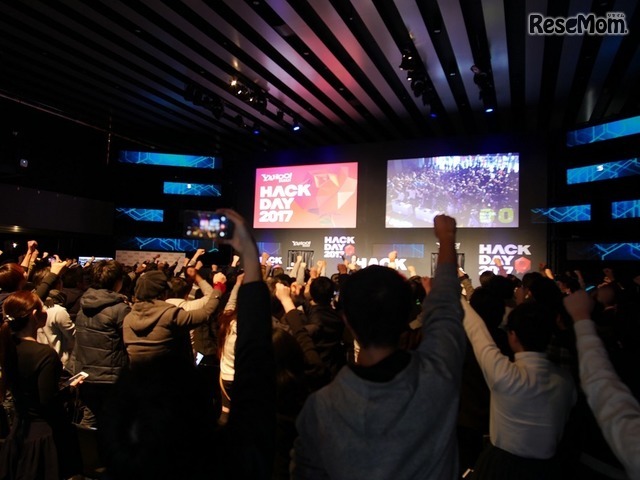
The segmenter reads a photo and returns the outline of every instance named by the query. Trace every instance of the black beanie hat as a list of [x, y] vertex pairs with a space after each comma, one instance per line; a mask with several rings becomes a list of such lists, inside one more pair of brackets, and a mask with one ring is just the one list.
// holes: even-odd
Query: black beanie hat
[[156, 299], [160, 297], [169, 287], [165, 273], [159, 270], [152, 270], [141, 275], [136, 284], [134, 294], [137, 300], [144, 301]]

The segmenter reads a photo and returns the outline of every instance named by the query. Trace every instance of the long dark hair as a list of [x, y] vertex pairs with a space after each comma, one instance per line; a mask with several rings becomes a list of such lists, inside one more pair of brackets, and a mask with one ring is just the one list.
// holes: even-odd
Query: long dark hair
[[12, 334], [20, 331], [26, 327], [29, 321], [30, 316], [33, 310], [41, 310], [43, 306], [41, 299], [33, 292], [22, 290], [13, 293], [6, 298], [2, 306], [2, 323], [0, 326], [0, 367], [2, 371], [0, 378], [0, 400], [4, 399], [8, 388], [13, 385], [17, 376], [17, 356], [15, 339]]

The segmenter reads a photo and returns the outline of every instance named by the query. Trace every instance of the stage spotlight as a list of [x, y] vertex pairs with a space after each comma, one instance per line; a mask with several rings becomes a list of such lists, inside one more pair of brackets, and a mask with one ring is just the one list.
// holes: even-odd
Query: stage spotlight
[[252, 132], [255, 135], [260, 135], [261, 131], [261, 129], [260, 125], [256, 122], [253, 127]]
[[268, 101], [266, 95], [263, 93], [265, 92], [261, 92], [257, 94], [256, 95], [254, 99], [257, 110], [262, 114], [265, 114], [267, 109], [267, 103]]
[[445, 113], [444, 109], [441, 105], [438, 100], [435, 100], [428, 104], [427, 105], [427, 115], [431, 118], [436, 118], [444, 116], [446, 112]]
[[224, 112], [224, 103], [221, 98], [216, 97], [214, 98], [209, 98], [208, 102], [207, 107], [212, 113], [216, 119], [220, 120]]
[[426, 80], [425, 78], [421, 76], [416, 76], [418, 77], [413, 78], [411, 82], [411, 88], [413, 92], [415, 97], [419, 97], [422, 96], [425, 91], [426, 85]]
[[490, 113], [494, 112], [495, 108], [491, 103], [487, 102], [485, 102], [484, 109], [485, 113]]
[[294, 118], [292, 126], [292, 131], [296, 132], [300, 130], [300, 124], [298, 120]]
[[408, 50], [403, 50], [402, 54], [401, 63], [398, 67], [402, 70], [411, 70], [415, 69], [415, 62], [412, 53]]

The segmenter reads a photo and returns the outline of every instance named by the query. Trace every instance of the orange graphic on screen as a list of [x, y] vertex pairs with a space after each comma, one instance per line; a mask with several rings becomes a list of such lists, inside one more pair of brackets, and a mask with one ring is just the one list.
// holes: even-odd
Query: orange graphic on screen
[[357, 211], [357, 163], [348, 163], [269, 168], [257, 169], [254, 220], [254, 228], [355, 228]]

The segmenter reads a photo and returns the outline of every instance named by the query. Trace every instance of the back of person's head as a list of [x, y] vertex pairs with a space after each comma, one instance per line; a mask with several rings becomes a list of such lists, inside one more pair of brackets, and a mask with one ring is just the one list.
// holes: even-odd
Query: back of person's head
[[567, 274], [562, 274], [557, 277], [557, 281], [559, 285], [559, 288], [564, 289], [568, 289], [572, 293], [573, 293], [580, 289], [580, 285], [577, 279]]
[[151, 301], [151, 300], [164, 298], [169, 288], [169, 284], [165, 273], [159, 270], [152, 270], [146, 272], [139, 277], [136, 283], [134, 294], [136, 300], [141, 301]]
[[43, 309], [43, 303], [36, 293], [26, 290], [19, 290], [8, 296], [3, 303], [2, 308], [2, 312], [3, 328], [5, 325], [9, 328], [11, 332], [18, 332], [26, 326], [31, 313], [35, 310], [39, 311]]
[[411, 304], [411, 290], [406, 279], [394, 270], [387, 267], [373, 265], [365, 268], [351, 275], [342, 287], [340, 294], [340, 302], [347, 321], [359, 343], [362, 347], [377, 346], [396, 346], [401, 335], [410, 320]]
[[493, 275], [487, 282], [485, 286], [492, 294], [494, 296], [506, 302], [512, 299], [514, 295], [514, 291], [515, 287], [512, 281], [505, 277], [499, 275]]
[[544, 305], [537, 302], [526, 302], [521, 304], [511, 311], [508, 317], [506, 326], [507, 330], [515, 332], [520, 342], [526, 351], [545, 352], [547, 349], [553, 333], [555, 324], [556, 313], [548, 308]]
[[168, 298], [184, 298], [191, 291], [192, 285], [182, 278], [178, 277], [172, 277], [169, 282]]
[[24, 274], [24, 270], [18, 263], [7, 263], [0, 265], [0, 290], [3, 292], [13, 292], [21, 289], [27, 282]]
[[563, 302], [563, 296], [562, 292], [554, 280], [544, 276], [541, 276], [534, 279], [530, 285], [529, 290], [532, 300], [542, 304], [546, 308], [550, 309], [556, 313], [560, 313], [564, 311]]
[[512, 291], [513, 290], [522, 286], [522, 282], [519, 278], [512, 274], [509, 274], [505, 277], [511, 282], [512, 287]]
[[206, 468], [216, 468], [216, 462], [211, 458], [219, 447], [214, 442], [215, 420], [206, 385], [198, 371], [186, 362], [176, 362], [171, 359], [160, 359], [139, 366], [135, 369], [123, 371], [114, 386], [113, 393], [105, 408], [105, 415], [109, 420], [101, 430], [104, 440], [104, 447], [102, 451], [110, 479], [119, 480], [158, 479], [189, 479], [212, 478], [206, 475]]
[[0, 401], [4, 401], [7, 390], [18, 380], [18, 360], [13, 334], [22, 331], [29, 324], [29, 320], [33, 311], [43, 311], [43, 304], [39, 297], [33, 292], [26, 290], [18, 290], [7, 296], [2, 305], [2, 318], [0, 322], [0, 370], [3, 372], [0, 376]]
[[63, 287], [68, 289], [79, 288], [83, 288], [84, 280], [83, 270], [85, 270], [80, 267], [76, 266], [67, 269], [63, 271], [62, 276], [62, 281]]
[[32, 281], [34, 286], [36, 287], [40, 285], [46, 276], [50, 273], [51, 269], [48, 265], [47, 266], [39, 268], [36, 270], [32, 277]]
[[479, 281], [481, 286], [486, 286], [488, 281], [495, 276], [495, 273], [490, 270], [485, 270], [485, 271], [481, 273], [479, 277]]
[[92, 288], [99, 289], [114, 290], [117, 282], [122, 280], [124, 272], [122, 265], [117, 260], [101, 260], [90, 267], [92, 275]]
[[294, 281], [294, 279], [293, 278], [283, 272], [276, 274], [273, 275], [274, 283], [281, 283], [287, 286], [289, 288]]
[[276, 266], [272, 268], [271, 274], [272, 276], [277, 277], [277, 276], [285, 274], [284, 268], [280, 266]]
[[532, 272], [528, 272], [523, 275], [522, 280], [522, 288], [529, 289], [531, 285], [536, 279], [541, 278], [544, 276], [539, 272], [533, 271]]
[[320, 276], [312, 281], [310, 287], [310, 294], [313, 301], [319, 305], [330, 305], [331, 302], [335, 294], [336, 286], [334, 282], [327, 277]]
[[500, 326], [505, 312], [505, 304], [503, 299], [496, 295], [487, 287], [479, 287], [474, 290], [469, 302], [472, 307], [480, 316], [487, 326], [490, 332], [492, 332]]

